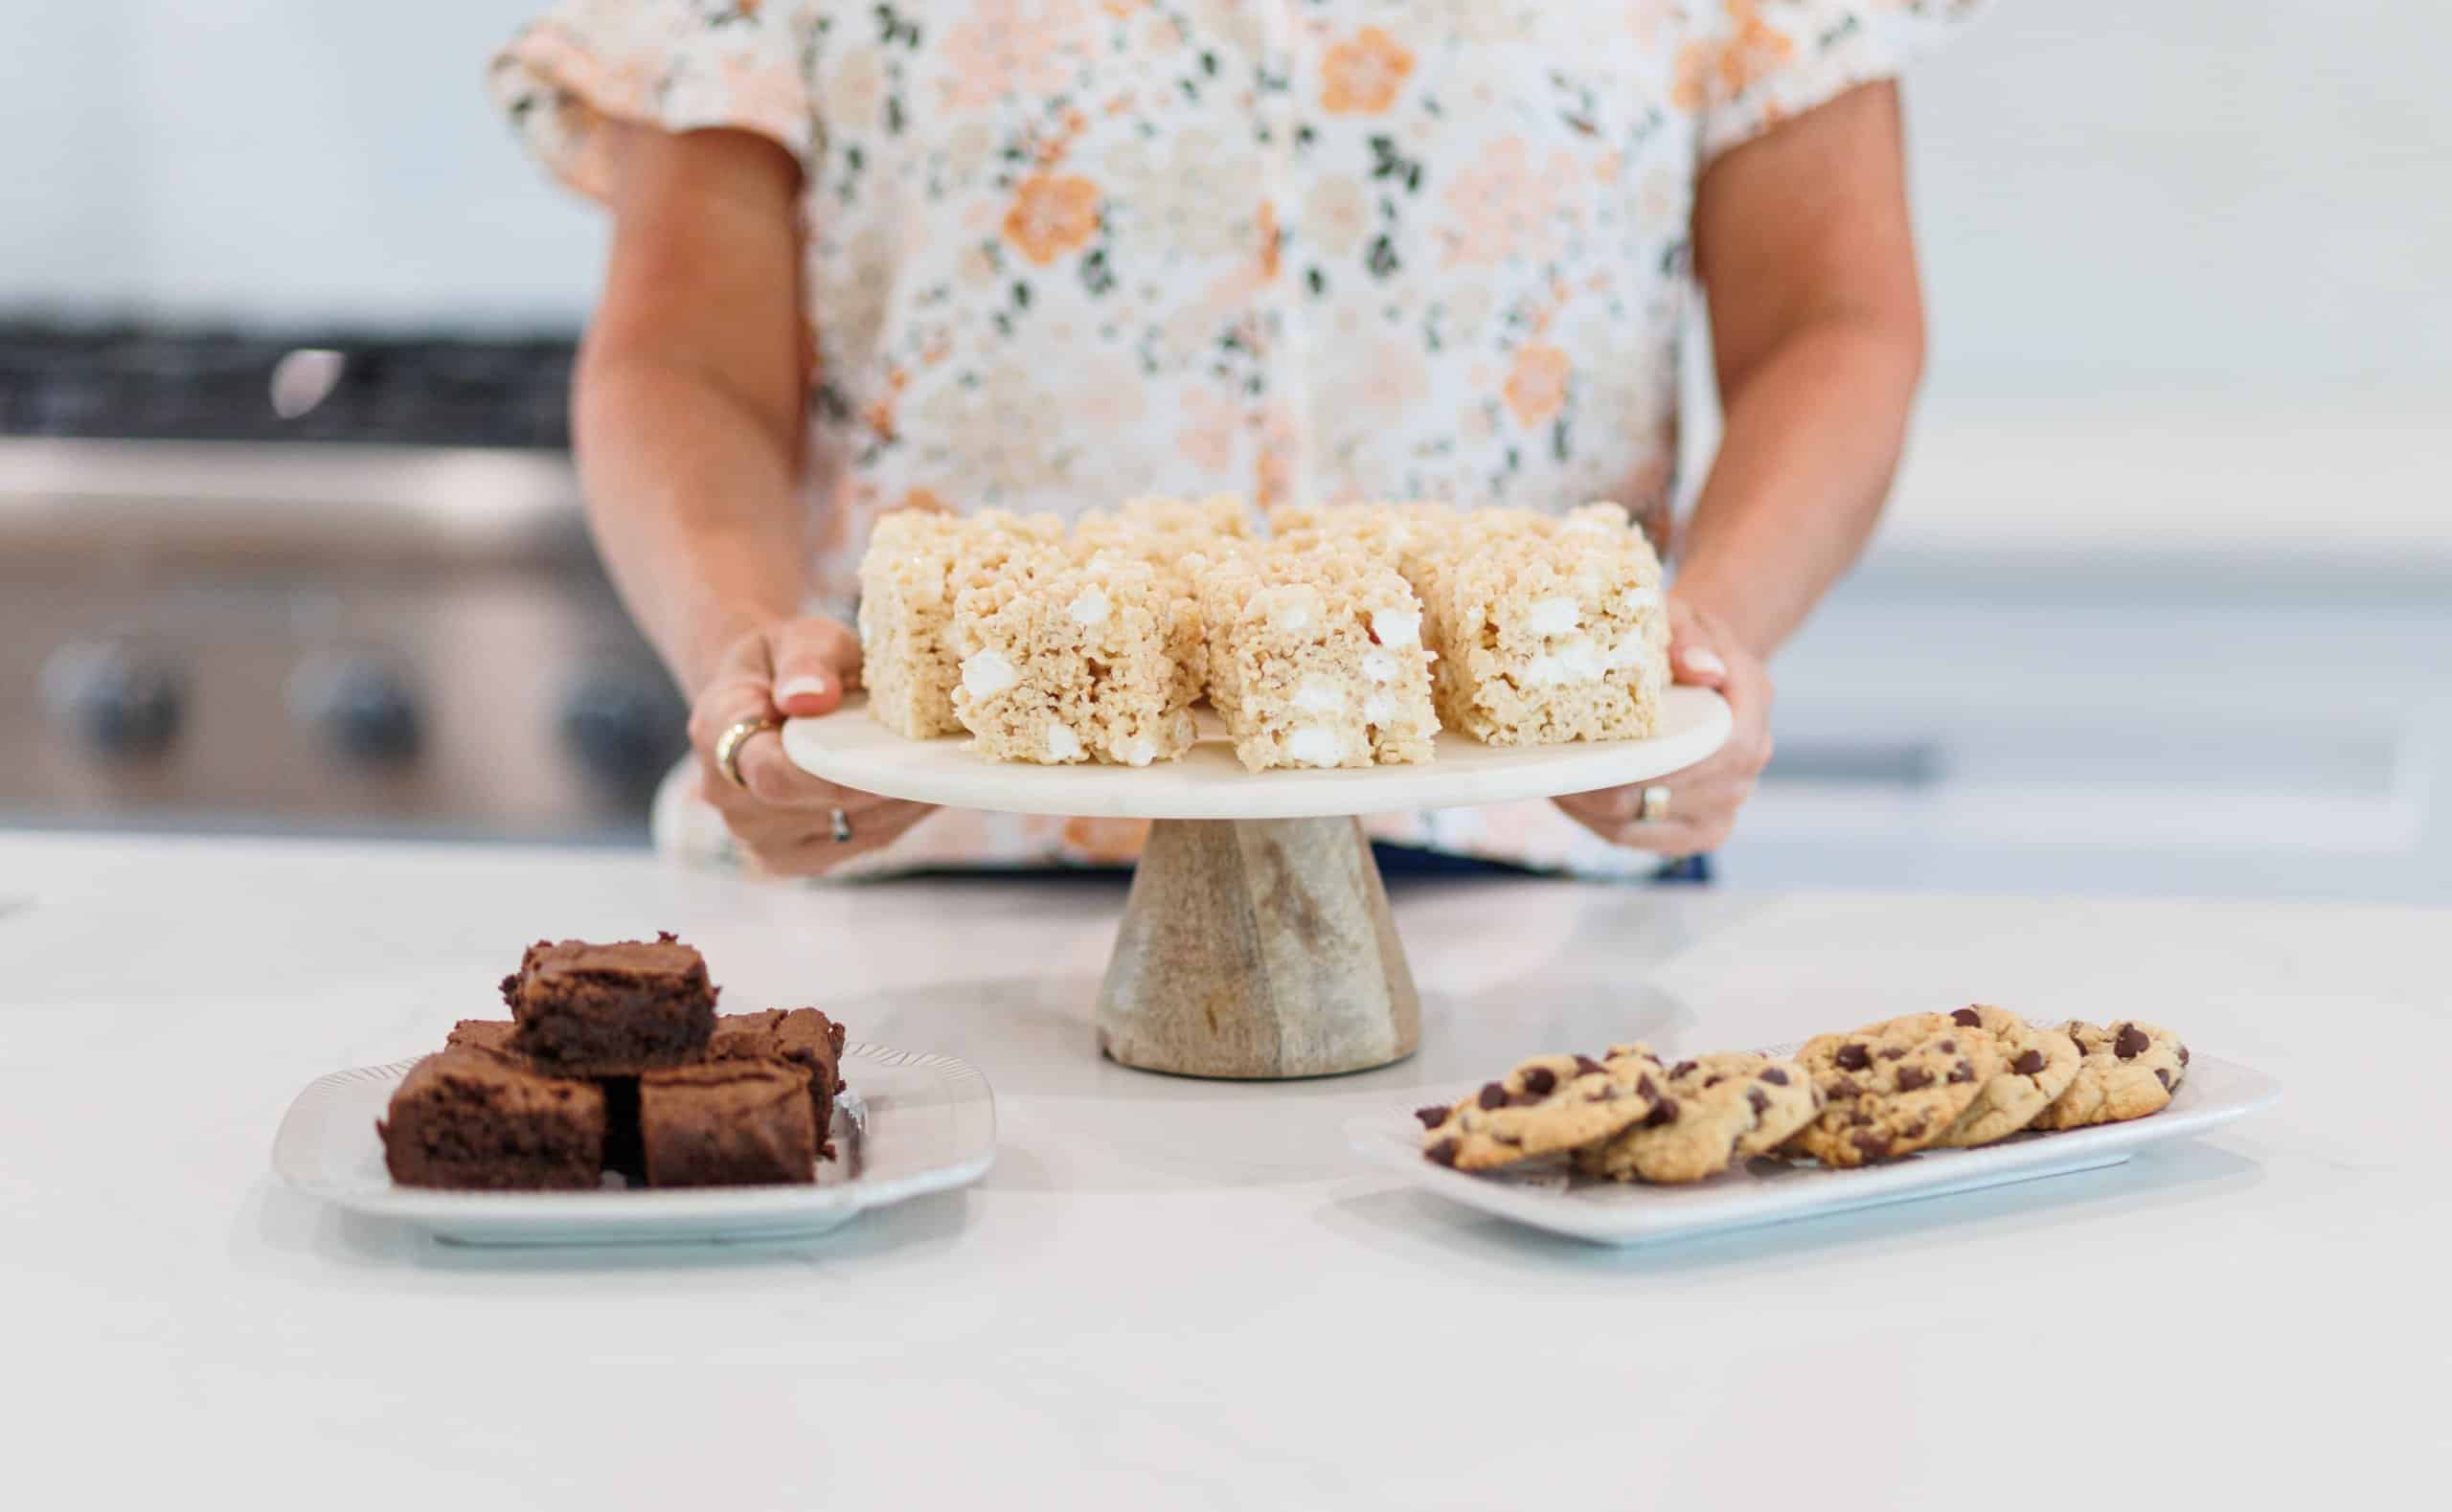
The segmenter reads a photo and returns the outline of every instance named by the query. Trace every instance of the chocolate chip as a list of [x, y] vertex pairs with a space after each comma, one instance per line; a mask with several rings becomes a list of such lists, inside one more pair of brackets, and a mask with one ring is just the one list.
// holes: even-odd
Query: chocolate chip
[[1907, 1051], [1904, 1048], [1894, 1047], [1881, 1051], [1881, 1058], [1887, 1062], [1896, 1062], [1905, 1057]]
[[1459, 1141], [1451, 1137], [1438, 1141], [1427, 1148], [1424, 1153], [1427, 1159], [1440, 1165], [1451, 1167], [1455, 1165], [1459, 1150]]
[[1673, 1099], [1664, 1098], [1657, 1103], [1652, 1112], [1645, 1120], [1645, 1127], [1660, 1127], [1675, 1122], [1679, 1113], [1678, 1103]]
[[1944, 1053], [1955, 1053], [1957, 1047], [1954, 1039], [1945, 1039], [1939, 1042], [1938, 1049]]
[[1747, 1101], [1758, 1117], [1767, 1111], [1770, 1101], [1768, 1095], [1758, 1087], [1747, 1089]]
[[1873, 1121], [1871, 1114], [1861, 1109], [1851, 1112], [1849, 1122], [1853, 1126], [1869, 1126]]
[[1952, 1021], [1962, 1027], [1977, 1027], [1982, 1026], [1982, 1016], [1974, 1007], [1964, 1007], [1954, 1011], [1951, 1015]]
[[1602, 1064], [1586, 1055], [1577, 1054], [1576, 1059], [1578, 1074], [1590, 1074], [1603, 1072], [1605, 1069]]
[[1521, 1147], [1523, 1141], [1520, 1137], [1498, 1133], [1494, 1133], [1492, 1137], [1495, 1142], [1511, 1147]]
[[1783, 1086], [1789, 1084], [1789, 1077], [1783, 1070], [1778, 1067], [1768, 1067], [1760, 1072], [1760, 1079], [1770, 1084]]
[[1500, 1083], [1494, 1081], [1485, 1085], [1481, 1090], [1478, 1098], [1479, 1106], [1487, 1110], [1496, 1109], [1506, 1106], [1509, 1101], [1509, 1095]]
[[1880, 1158], [1890, 1153], [1892, 1143], [1887, 1136], [1877, 1132], [1857, 1132], [1850, 1136], [1850, 1142], [1860, 1153], [1869, 1158]]
[[1705, 1079], [1701, 1086], [1707, 1089], [1716, 1085], [1727, 1079], [1726, 1075], [1722, 1073], [1716, 1073]]
[[1521, 1078], [1525, 1091], [1535, 1095], [1545, 1095], [1555, 1088], [1556, 1081], [1555, 1073], [1545, 1067], [1535, 1067], [1524, 1072]]
[[2030, 1049], [2012, 1061], [2010, 1069], [2015, 1074], [2032, 1075], [2043, 1071], [2047, 1059], [2041, 1051]]
[[1870, 1063], [1869, 1048], [1861, 1044], [1845, 1044], [1839, 1048], [1834, 1056], [1834, 1063], [1843, 1070], [1856, 1071], [1865, 1069]]
[[1928, 1125], [1921, 1119], [1904, 1128], [1902, 1132], [1905, 1137], [1911, 1139], [1918, 1139], [1923, 1136]]
[[1443, 1105], [1433, 1105], [1416, 1109], [1414, 1115], [1424, 1125], [1425, 1129], [1436, 1127], [1446, 1119], [1451, 1109]]
[[1947, 1078], [1950, 1083], [1961, 1083], [1973, 1080], [1976, 1072], [1968, 1060], [1960, 1059]]
[[1670, 1077], [1681, 1077], [1698, 1069], [1698, 1063], [1691, 1059], [1678, 1062], [1669, 1072]]
[[1911, 1092], [1930, 1084], [1933, 1078], [1930, 1072], [1918, 1067], [1901, 1067], [1896, 1073], [1896, 1085], [1899, 1092]]
[[2172, 1088], [2172, 1080], [2168, 1070], [2161, 1068], [2155, 1068], [2155, 1075], [2167, 1093]]
[[1853, 1097], [1860, 1095], [1860, 1088], [1852, 1079], [1843, 1076], [1833, 1079], [1825, 1089], [1826, 1096], [1832, 1098]]
[[2123, 1060], [2132, 1058], [2146, 1050], [2151, 1044], [2150, 1038], [2132, 1024], [2123, 1024], [2118, 1029], [2113, 1048], [2117, 1057]]
[[2184, 1045], [2177, 1049], [2177, 1058], [2182, 1066], [2186, 1067], [2190, 1062], [2190, 1052]]
[[1636, 1088], [1639, 1094], [1647, 1098], [1657, 1098], [1660, 1095], [1658, 1086], [1647, 1072], [1640, 1075]]

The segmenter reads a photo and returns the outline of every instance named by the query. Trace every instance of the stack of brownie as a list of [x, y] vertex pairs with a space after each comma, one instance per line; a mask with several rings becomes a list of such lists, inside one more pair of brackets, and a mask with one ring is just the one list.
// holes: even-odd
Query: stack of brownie
[[392, 1179], [404, 1185], [459, 1189], [594, 1189], [607, 1173], [658, 1187], [813, 1183], [816, 1160], [834, 1155], [829, 1140], [845, 1028], [812, 1007], [721, 1016], [701, 953], [667, 934], [652, 942], [537, 942], [501, 985], [511, 1021], [462, 1020], [441, 1051], [419, 1062], [397, 1088], [378, 1127]]

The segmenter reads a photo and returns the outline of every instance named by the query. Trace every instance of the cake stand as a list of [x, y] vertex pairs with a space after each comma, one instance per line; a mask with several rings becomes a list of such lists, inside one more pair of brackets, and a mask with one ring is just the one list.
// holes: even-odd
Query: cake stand
[[830, 715], [788, 720], [782, 733], [785, 753], [800, 768], [841, 785], [900, 799], [985, 811], [1152, 820], [1096, 1008], [1100, 1048], [1117, 1062], [1147, 1070], [1220, 1078], [1298, 1078], [1371, 1069], [1410, 1055], [1419, 1040], [1419, 1000], [1358, 815], [1547, 798], [1642, 781], [1688, 767], [1718, 748], [1732, 726], [1727, 704], [1708, 689], [1675, 686], [1664, 701], [1660, 734], [1647, 740], [1503, 749], [1442, 732], [1433, 763], [1363, 769], [1243, 771], [1218, 727], [1204, 714], [1200, 742], [1177, 760], [1142, 767], [990, 763], [965, 751], [964, 736], [911, 742], [874, 722], [856, 696]]

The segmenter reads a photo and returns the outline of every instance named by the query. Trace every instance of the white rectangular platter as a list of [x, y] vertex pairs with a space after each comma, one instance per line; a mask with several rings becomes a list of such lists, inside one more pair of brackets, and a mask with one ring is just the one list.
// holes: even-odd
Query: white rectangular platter
[[837, 1102], [830, 1135], [837, 1158], [820, 1162], [816, 1185], [667, 1190], [609, 1188], [591, 1192], [458, 1192], [398, 1186], [389, 1179], [375, 1124], [414, 1061], [333, 1072], [311, 1083], [295, 1098], [277, 1134], [271, 1159], [275, 1171], [299, 1191], [357, 1212], [408, 1222], [447, 1240], [472, 1244], [590, 1244], [689, 1241], [742, 1242], [806, 1237], [838, 1227], [862, 1210], [974, 1182], [988, 1171], [997, 1146], [992, 1093], [979, 1070], [956, 1058], [855, 1042], [844, 1049], [841, 1072], [850, 1088]]
[[[1421, 1126], [1407, 1109], [1357, 1117], [1345, 1126], [1351, 1144], [1369, 1161], [1448, 1199], [1518, 1223], [1601, 1245], [1623, 1247], [1659, 1243], [2016, 1183], [2123, 1162], [2142, 1147], [2195, 1135], [2257, 1110], [2275, 1100], [2280, 1084], [2259, 1072], [2199, 1052], [2168, 1108], [2146, 1118], [2053, 1134], [2022, 1134], [1987, 1147], [1919, 1153], [1896, 1162], [1846, 1171], [1760, 1159], [1691, 1186], [1625, 1185], [1573, 1176], [1558, 1159], [1475, 1174], [1434, 1165], [1420, 1154]], [[1417, 1096], [1419, 1104], [1457, 1100], [1473, 1089], [1464, 1085]], [[1766, 1053], [1789, 1054], [1792, 1045]]]

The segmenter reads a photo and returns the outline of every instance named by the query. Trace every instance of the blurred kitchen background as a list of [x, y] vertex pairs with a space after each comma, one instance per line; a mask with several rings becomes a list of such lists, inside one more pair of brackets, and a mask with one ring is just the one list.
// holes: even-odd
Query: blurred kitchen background
[[[1936, 345], [1923, 417], [1889, 524], [1868, 562], [1780, 661], [1779, 756], [1722, 869], [1732, 883], [2452, 899], [2452, 10], [2375, 0], [1999, 0], [1987, 21], [1911, 77], [1907, 91]], [[682, 746], [680, 704], [591, 562], [564, 450], [563, 386], [602, 257], [602, 217], [546, 186], [481, 100], [480, 68], [530, 0], [338, 8], [297, 0], [93, 0], [18, 9], [0, 71], [0, 824], [646, 842], [646, 795]]]

